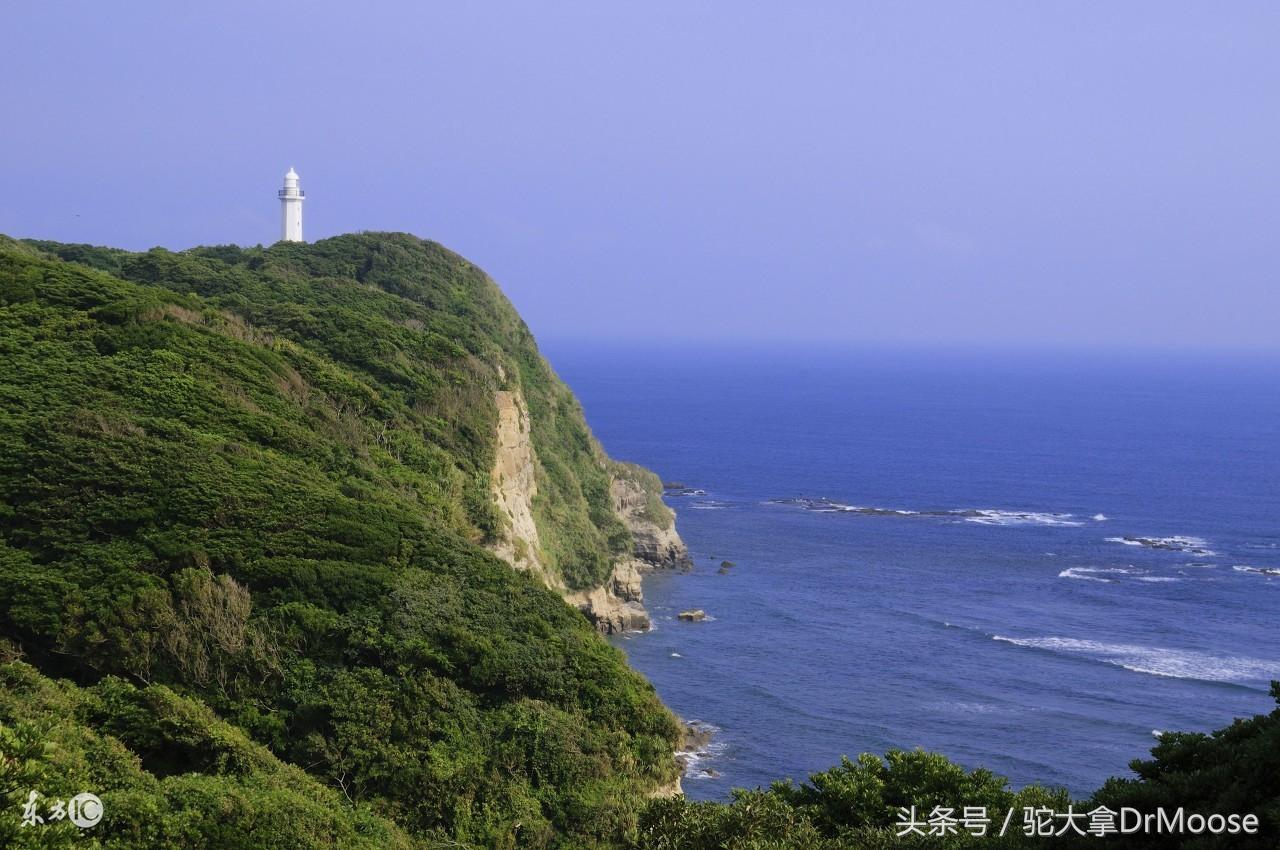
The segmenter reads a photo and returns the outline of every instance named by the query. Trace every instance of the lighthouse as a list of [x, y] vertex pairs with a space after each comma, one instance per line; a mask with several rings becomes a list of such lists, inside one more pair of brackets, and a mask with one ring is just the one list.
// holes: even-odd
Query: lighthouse
[[291, 168], [284, 177], [284, 184], [277, 194], [282, 206], [282, 231], [280, 239], [285, 241], [303, 242], [302, 219], [302, 205], [305, 198], [305, 192], [299, 188], [299, 175]]

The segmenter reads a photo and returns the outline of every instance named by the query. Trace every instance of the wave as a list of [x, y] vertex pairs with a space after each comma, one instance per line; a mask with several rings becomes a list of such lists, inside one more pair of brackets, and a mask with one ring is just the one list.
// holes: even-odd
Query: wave
[[1129, 535], [1104, 538], [1107, 542], [1158, 550], [1174, 551], [1198, 556], [1211, 557], [1217, 554], [1208, 548], [1209, 544], [1205, 539], [1199, 537], [1178, 535], [1163, 537], [1149, 537]]
[[1241, 572], [1259, 574], [1270, 577], [1280, 577], [1280, 569], [1257, 567], [1245, 565], [1234, 565], [1233, 570]]
[[1113, 583], [1116, 579], [1101, 577], [1107, 575], [1132, 574], [1132, 570], [1121, 568], [1072, 567], [1064, 570], [1057, 574], [1059, 578], [1075, 579], [1109, 583]]
[[808, 511], [820, 513], [848, 513], [872, 516], [905, 517], [931, 517], [961, 520], [978, 524], [1007, 526], [1014, 525], [1081, 526], [1085, 523], [1069, 513], [1012, 510], [989, 508], [978, 509], [916, 510], [855, 505], [840, 502], [826, 498], [773, 498], [767, 503], [797, 506]]
[[687, 724], [693, 732], [696, 740], [690, 741], [691, 745], [676, 751], [675, 756], [678, 763], [683, 767], [683, 779], [715, 779], [721, 777], [717, 771], [703, 766], [703, 763], [713, 761], [723, 754], [727, 744], [721, 736], [719, 727], [700, 721], [691, 721]]
[[1023, 647], [1073, 655], [1083, 655], [1093, 660], [1118, 666], [1131, 671], [1166, 677], [1232, 683], [1263, 682], [1280, 677], [1280, 660], [1270, 660], [1239, 656], [1223, 656], [1205, 652], [1127, 644], [1114, 644], [1097, 641], [1058, 637], [1015, 638], [992, 634], [992, 639]]
[[991, 525], [1024, 525], [1067, 526], [1082, 526], [1083, 522], [1073, 519], [1073, 515], [1068, 513], [1024, 512], [992, 509], [984, 509], [974, 511], [956, 512], [957, 515], [964, 515], [965, 521]]
[[796, 498], [777, 498], [768, 500], [768, 504], [775, 504], [796, 506], [808, 511], [820, 513], [850, 513], [870, 515], [899, 516], [917, 516], [942, 513], [940, 512], [923, 512], [899, 509], [860, 506], [847, 504], [824, 498], [794, 497]]
[[687, 506], [691, 509], [702, 510], [723, 510], [731, 506], [729, 503], [715, 500], [706, 500], [702, 501], [693, 502]]

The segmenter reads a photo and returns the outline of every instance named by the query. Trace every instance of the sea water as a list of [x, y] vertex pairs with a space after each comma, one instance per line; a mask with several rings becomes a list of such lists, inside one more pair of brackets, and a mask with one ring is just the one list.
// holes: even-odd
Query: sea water
[[[650, 574], [643, 587], [655, 629], [614, 639], [678, 715], [715, 726], [715, 741], [691, 765], [683, 786], [694, 799], [725, 798], [731, 788], [805, 777], [858, 753], [920, 747], [1003, 774], [1017, 786], [1036, 781], [1084, 795], [1149, 752], [1162, 730], [1209, 730], [1276, 707], [1267, 689], [1280, 666], [1280, 362], [1250, 357], [847, 351], [785, 348], [757, 350], [559, 343], [547, 347], [552, 363], [580, 397], [594, 431], [613, 456], [642, 463], [687, 489], [667, 496], [697, 566], [690, 574]], [[708, 620], [689, 624], [675, 618], [685, 608], [703, 608]]]

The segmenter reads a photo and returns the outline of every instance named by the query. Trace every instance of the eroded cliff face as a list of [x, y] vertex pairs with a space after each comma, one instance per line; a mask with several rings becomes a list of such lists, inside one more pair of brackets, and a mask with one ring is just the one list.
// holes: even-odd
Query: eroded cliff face
[[676, 531], [674, 513], [662, 500], [662, 484], [658, 477], [648, 470], [633, 464], [615, 463], [610, 489], [614, 510], [631, 532], [634, 540], [634, 556], [642, 569], [689, 569], [692, 564], [687, 548]]
[[495, 401], [498, 413], [496, 458], [491, 475], [494, 498], [506, 522], [505, 534], [493, 545], [493, 552], [516, 568], [535, 572], [550, 586], [562, 589], [563, 583], [544, 568], [540, 555], [540, 542], [532, 505], [537, 492], [536, 473], [527, 407], [519, 393], [502, 390], [496, 393]]
[[655, 473], [633, 464], [610, 462], [611, 479], [610, 492], [614, 511], [631, 533], [633, 544], [631, 556], [620, 559], [615, 565], [608, 584], [584, 594], [576, 594], [567, 598], [587, 615], [601, 632], [608, 634], [624, 631], [649, 629], [651, 621], [643, 607], [642, 576], [646, 572], [658, 569], [689, 569], [692, 565], [687, 548], [676, 531], [674, 512], [661, 501], [662, 485]]
[[652, 623], [643, 606], [642, 573], [656, 569], [685, 569], [692, 565], [685, 545], [676, 531], [674, 513], [661, 500], [661, 481], [651, 472], [635, 465], [608, 461], [612, 509], [629, 531], [634, 542], [632, 553], [617, 559], [607, 580], [599, 587], [569, 592], [562, 577], [544, 565], [533, 505], [537, 492], [537, 457], [530, 436], [529, 412], [519, 391], [497, 391], [495, 399], [498, 412], [497, 448], [492, 477], [493, 497], [506, 522], [503, 535], [491, 549], [514, 567], [536, 573], [547, 585], [560, 591], [568, 602], [581, 610], [605, 634], [648, 629]]

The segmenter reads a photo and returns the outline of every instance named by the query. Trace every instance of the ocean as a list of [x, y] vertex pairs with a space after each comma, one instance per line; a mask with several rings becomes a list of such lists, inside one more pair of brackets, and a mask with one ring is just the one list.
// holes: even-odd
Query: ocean
[[[580, 397], [593, 430], [613, 457], [643, 463], [686, 489], [667, 495], [697, 566], [688, 574], [650, 574], [643, 587], [655, 630], [613, 639], [679, 716], [715, 727], [713, 744], [691, 764], [683, 786], [692, 799], [725, 799], [731, 788], [804, 777], [862, 752], [921, 747], [1008, 777], [1015, 786], [1041, 781], [1083, 796], [1148, 752], [1163, 730], [1206, 731], [1275, 708], [1267, 687], [1280, 668], [1280, 362], [1258, 358], [996, 352], [908, 352], [790, 348], [764, 349], [553, 343], [544, 352]], [[688, 607], [706, 610], [706, 622], [680, 622], [675, 615]]]

